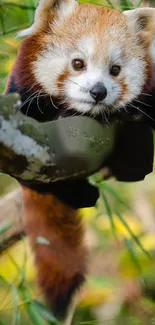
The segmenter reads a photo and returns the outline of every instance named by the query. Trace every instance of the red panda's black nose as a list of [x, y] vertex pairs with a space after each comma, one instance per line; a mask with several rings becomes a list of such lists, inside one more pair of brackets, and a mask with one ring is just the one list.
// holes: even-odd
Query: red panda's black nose
[[95, 101], [97, 102], [102, 101], [105, 97], [106, 99], [107, 94], [107, 90], [104, 85], [103, 83], [99, 82], [97, 83], [96, 83], [90, 91], [90, 94]]

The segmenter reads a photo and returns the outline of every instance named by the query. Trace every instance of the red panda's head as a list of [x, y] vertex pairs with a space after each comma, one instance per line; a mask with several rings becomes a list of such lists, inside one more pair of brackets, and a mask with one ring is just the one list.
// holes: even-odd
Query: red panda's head
[[56, 97], [61, 104], [63, 103], [69, 109], [74, 109], [81, 113], [89, 113], [93, 115], [103, 112], [107, 110], [113, 111], [121, 108], [139, 96], [147, 80], [150, 69], [150, 58], [148, 52], [148, 46], [142, 39], [140, 32], [145, 31], [152, 18], [152, 12], [155, 16], [155, 10], [151, 9], [146, 15], [145, 24], [143, 23], [143, 14], [135, 11], [124, 14], [114, 10], [92, 5], [79, 4], [73, 0], [40, 0], [38, 7], [36, 11], [33, 25], [28, 29], [19, 34], [26, 37], [19, 52], [18, 65], [20, 81], [23, 85], [27, 83], [30, 88], [34, 86], [52, 97]]

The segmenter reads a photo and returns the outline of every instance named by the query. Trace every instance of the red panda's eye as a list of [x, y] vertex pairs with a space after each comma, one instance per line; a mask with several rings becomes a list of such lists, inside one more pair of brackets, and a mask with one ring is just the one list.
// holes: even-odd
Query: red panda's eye
[[82, 70], [85, 66], [84, 61], [80, 59], [74, 59], [72, 62], [72, 66], [74, 69], [74, 70], [78, 71]]
[[111, 68], [110, 73], [112, 76], [118, 76], [121, 70], [121, 67], [117, 65], [113, 65]]

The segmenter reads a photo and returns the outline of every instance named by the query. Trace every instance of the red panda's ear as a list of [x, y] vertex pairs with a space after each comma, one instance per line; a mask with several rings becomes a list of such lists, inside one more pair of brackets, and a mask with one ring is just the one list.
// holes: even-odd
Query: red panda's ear
[[35, 12], [34, 20], [33, 24], [29, 28], [19, 32], [17, 35], [17, 37], [23, 37], [28, 36], [40, 31], [44, 25], [44, 24], [47, 20], [48, 14], [49, 12], [56, 9], [57, 7], [57, 12], [59, 12], [60, 17], [66, 15], [70, 10], [76, 3], [76, 0], [39, 0], [39, 2]]
[[153, 72], [154, 77], [155, 75], [155, 25], [155, 9], [146, 7], [144, 8], [140, 8], [133, 10], [124, 11], [123, 14], [126, 16], [129, 29], [135, 36], [135, 37], [147, 47], [151, 64], [152, 64]]
[[[154, 29], [155, 27], [155, 9], [153, 8], [143, 7], [145, 8], [139, 8], [137, 9], [124, 11], [123, 13], [127, 18], [127, 22], [130, 30], [131, 30], [136, 33], [149, 31], [150, 29], [150, 33], [154, 25]], [[155, 34], [155, 28], [154, 30], [154, 36]], [[153, 33], [153, 30], [152, 31]]]

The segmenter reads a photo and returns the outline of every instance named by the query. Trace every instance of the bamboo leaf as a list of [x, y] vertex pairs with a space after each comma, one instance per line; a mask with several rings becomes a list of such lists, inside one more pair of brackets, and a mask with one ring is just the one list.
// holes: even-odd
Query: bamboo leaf
[[11, 221], [7, 221], [9, 222], [3, 222], [0, 226], [0, 235], [7, 231], [12, 225], [14, 223]]
[[112, 231], [115, 238], [116, 238], [116, 232], [115, 225], [113, 219], [113, 215], [108, 201], [105, 195], [103, 190], [100, 191], [101, 195], [102, 199], [103, 199], [106, 211], [109, 217], [109, 218], [111, 225]]
[[124, 224], [131, 236], [134, 240], [136, 243], [140, 248], [148, 257], [148, 258], [152, 258], [151, 254], [146, 250], [145, 250], [137, 236], [135, 236], [135, 235], [132, 231], [123, 217], [117, 212], [116, 214], [123, 224]]
[[132, 9], [134, 9], [134, 6], [132, 2], [128, 0], [120, 0], [120, 7], [122, 11]]
[[107, 184], [106, 185], [104, 181], [104, 183], [102, 182], [102, 183], [98, 186], [102, 188], [102, 187], [108, 192], [119, 202], [123, 205], [127, 207], [126, 208], [130, 209], [130, 207], [117, 193], [112, 187]]
[[19, 289], [19, 291], [26, 309], [30, 319], [32, 322], [32, 324], [37, 325], [43, 325], [42, 319], [41, 318], [38, 314], [38, 309], [37, 311], [36, 307], [33, 303], [29, 295], [27, 290], [24, 286], [20, 286]]
[[57, 321], [56, 319], [48, 309], [40, 302], [36, 300], [33, 300], [33, 305], [37, 308], [35, 309], [39, 311], [38, 312], [44, 320], [48, 321], [50, 325], [58, 325]]
[[131, 257], [138, 270], [140, 274], [142, 274], [142, 270], [140, 265], [138, 261], [138, 259], [135, 252], [134, 248], [132, 244], [132, 241], [130, 239], [126, 238], [125, 237], [125, 242]]
[[142, 0], [138, 0], [135, 7], [137, 7], [135, 8], [139, 7], [142, 2]]
[[19, 299], [18, 292], [17, 288], [13, 286], [12, 290], [12, 294], [13, 306], [14, 306], [13, 310], [12, 325], [18, 325], [20, 320], [20, 315], [19, 308], [18, 303], [19, 305]]

